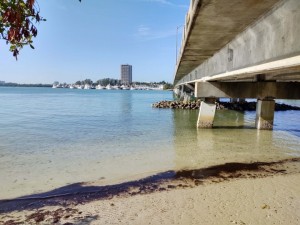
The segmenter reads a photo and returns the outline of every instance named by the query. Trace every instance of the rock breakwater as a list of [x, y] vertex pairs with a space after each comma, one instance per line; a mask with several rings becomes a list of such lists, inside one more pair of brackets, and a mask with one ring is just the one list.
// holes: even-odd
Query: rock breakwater
[[[163, 101], [157, 102], [153, 104], [152, 105], [153, 108], [161, 108], [168, 109], [166, 108], [173, 109], [187, 109], [192, 110], [199, 109], [199, 108], [201, 104], [201, 100], [198, 100], [194, 101], [185, 102], [181, 101]], [[233, 102], [235, 103], [227, 102], [216, 102], [217, 110], [226, 110], [247, 111], [255, 111], [256, 109], [256, 102]], [[276, 103], [275, 106], [275, 111], [298, 110], [300, 110], [300, 107], [283, 104]]]

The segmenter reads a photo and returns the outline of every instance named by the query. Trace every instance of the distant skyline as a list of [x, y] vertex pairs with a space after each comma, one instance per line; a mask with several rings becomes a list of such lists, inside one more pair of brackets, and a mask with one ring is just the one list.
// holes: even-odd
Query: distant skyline
[[[132, 64], [134, 68], [133, 81], [143, 81], [147, 82], [164, 80], [172, 83], [175, 68], [176, 46], [176, 27], [182, 25], [189, 5], [189, 1], [172, 0], [118, 0], [114, 1], [108, 0], [92, 0], [79, 2], [75, 0], [57, 0], [45, 1], [39, 0], [41, 15], [48, 20], [38, 25], [38, 35], [34, 42], [35, 50], [26, 47], [21, 51], [17, 62], [9, 50], [4, 40], [0, 40], [0, 79], [7, 82], [28, 83], [52, 83], [56, 81], [71, 83], [80, 80], [88, 79], [96, 80], [108, 77], [118, 79], [120, 78], [120, 64]], [[181, 37], [181, 28], [178, 36], [179, 44]]]

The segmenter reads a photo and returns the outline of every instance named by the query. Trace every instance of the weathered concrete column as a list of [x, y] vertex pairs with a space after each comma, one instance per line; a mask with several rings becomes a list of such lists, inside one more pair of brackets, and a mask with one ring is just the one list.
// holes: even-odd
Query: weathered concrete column
[[273, 100], [259, 100], [257, 101], [256, 112], [256, 128], [262, 130], [272, 130], [273, 128], [274, 115], [275, 107], [275, 101]]
[[214, 98], [205, 98], [205, 100], [201, 102], [198, 118], [197, 124], [197, 128], [212, 128], [215, 114], [216, 109], [216, 105], [215, 103], [216, 99]]
[[230, 98], [230, 103], [237, 103], [238, 102], [238, 98]]
[[186, 103], [190, 101], [191, 97], [192, 96], [190, 96], [186, 93], [184, 93], [183, 98], [183, 102]]
[[186, 94], [185, 92], [185, 88], [184, 85], [181, 85], [180, 88], [181, 92], [180, 90], [180, 100], [183, 101]]

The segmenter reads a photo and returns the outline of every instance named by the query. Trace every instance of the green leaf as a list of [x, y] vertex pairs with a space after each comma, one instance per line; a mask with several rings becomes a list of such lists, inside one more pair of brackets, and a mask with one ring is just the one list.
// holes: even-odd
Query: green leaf
[[13, 51], [17, 48], [16, 47], [15, 45], [11, 45], [9, 50], [12, 51]]

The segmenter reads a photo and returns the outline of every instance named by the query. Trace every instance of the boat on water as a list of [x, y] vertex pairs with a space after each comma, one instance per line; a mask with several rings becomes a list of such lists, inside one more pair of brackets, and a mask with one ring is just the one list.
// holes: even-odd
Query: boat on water
[[99, 84], [96, 86], [96, 89], [100, 90], [105, 89], [105, 87]]
[[131, 86], [130, 89], [131, 90], [137, 90], [135, 87]]
[[106, 87], [107, 90], [111, 90], [112, 88], [110, 84], [109, 83]]
[[130, 90], [130, 87], [125, 85], [122, 85], [121, 88], [123, 90]]
[[91, 89], [91, 86], [87, 84], [85, 84], [84, 87], [85, 90], [90, 89]]
[[64, 86], [59, 84], [60, 85], [53, 85], [52, 88], [64, 88]]

